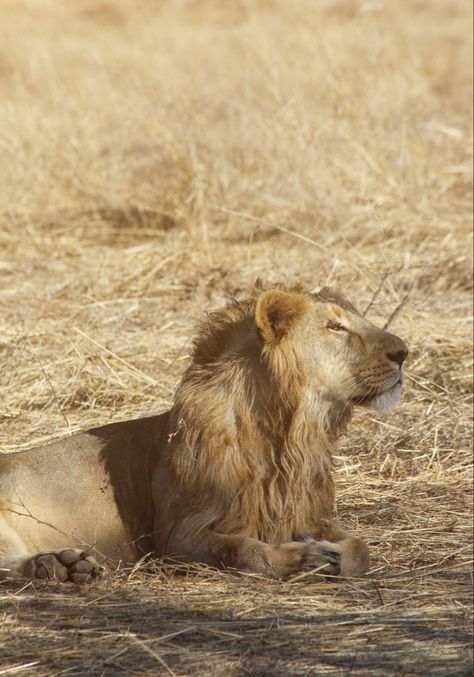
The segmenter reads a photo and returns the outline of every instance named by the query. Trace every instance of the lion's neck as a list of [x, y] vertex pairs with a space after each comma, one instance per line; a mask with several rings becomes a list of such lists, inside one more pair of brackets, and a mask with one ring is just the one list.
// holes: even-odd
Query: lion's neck
[[179, 387], [172, 414], [173, 426], [170, 438], [170, 462], [183, 492], [183, 501], [192, 497], [196, 509], [213, 515], [211, 527], [229, 533], [245, 532], [268, 542], [280, 542], [297, 538], [315, 530], [318, 520], [331, 517], [334, 500], [331, 454], [335, 438], [334, 406], [312, 397], [310, 402], [302, 390], [298, 401], [291, 392], [285, 397], [279, 396], [259, 365], [236, 359], [232, 361], [232, 366], [221, 373], [192, 367]]

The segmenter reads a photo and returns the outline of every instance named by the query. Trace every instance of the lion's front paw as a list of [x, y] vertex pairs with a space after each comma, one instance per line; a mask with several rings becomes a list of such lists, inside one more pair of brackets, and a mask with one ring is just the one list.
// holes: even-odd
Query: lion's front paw
[[305, 539], [309, 552], [307, 560], [307, 566], [317, 566], [320, 561], [326, 562], [326, 566], [322, 567], [325, 573], [336, 575], [341, 575], [346, 577], [359, 576], [365, 573], [369, 566], [369, 553], [366, 544], [361, 540], [357, 538], [348, 538], [336, 543], [328, 541], [316, 541], [312, 539]]
[[65, 549], [65, 550], [43, 553], [32, 557], [27, 566], [29, 577], [41, 579], [53, 579], [61, 582], [86, 583], [92, 582], [101, 576], [102, 568], [94, 558], [84, 550], [78, 549]]
[[339, 575], [341, 571], [341, 559], [340, 552], [336, 549], [332, 548], [330, 542], [317, 542], [312, 540], [306, 543], [305, 547], [304, 568], [318, 570], [321, 574]]
[[292, 542], [279, 545], [274, 547], [272, 554], [272, 563], [275, 570], [275, 577], [284, 579], [291, 575], [307, 569], [315, 569], [327, 574], [336, 575], [340, 573], [340, 557], [338, 553], [331, 549], [326, 548], [325, 545], [313, 541], [310, 543]]

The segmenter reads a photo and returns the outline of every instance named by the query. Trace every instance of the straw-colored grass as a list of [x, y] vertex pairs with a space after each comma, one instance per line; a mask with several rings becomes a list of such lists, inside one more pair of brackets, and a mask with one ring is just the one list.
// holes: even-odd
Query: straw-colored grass
[[190, 333], [201, 313], [247, 291], [258, 274], [269, 280], [300, 278], [315, 287], [336, 282], [363, 308], [373, 300], [368, 317], [381, 324], [404, 302], [391, 327], [409, 344], [408, 380], [402, 404], [391, 414], [358, 413], [336, 459], [339, 520], [369, 542], [373, 559], [370, 574], [358, 581], [327, 581], [314, 574], [284, 583], [190, 567], [183, 577], [168, 566], [109, 574], [104, 582], [85, 589], [51, 583], [2, 582], [1, 587], [0, 675], [237, 674], [280, 675], [454, 675], [470, 674], [471, 546], [471, 143], [471, 18], [468, 0], [417, 1], [313, 0], [162, 0], [19, 0], [0, 4], [0, 450], [12, 450], [103, 423], [154, 413], [168, 406], [185, 363]]

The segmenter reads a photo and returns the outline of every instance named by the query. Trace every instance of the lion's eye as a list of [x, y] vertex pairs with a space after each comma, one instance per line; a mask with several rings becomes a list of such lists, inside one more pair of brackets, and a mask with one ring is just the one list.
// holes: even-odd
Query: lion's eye
[[333, 320], [329, 320], [327, 323], [327, 328], [331, 329], [333, 331], [338, 331], [336, 332], [344, 331], [348, 331], [346, 327], [342, 324], [338, 322]]

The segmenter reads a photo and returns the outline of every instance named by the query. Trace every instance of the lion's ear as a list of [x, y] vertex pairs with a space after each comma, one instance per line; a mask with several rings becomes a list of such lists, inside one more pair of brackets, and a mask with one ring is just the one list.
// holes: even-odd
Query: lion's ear
[[308, 308], [308, 300], [301, 295], [276, 289], [272, 289], [264, 292], [260, 295], [257, 301], [255, 315], [255, 319], [257, 327], [263, 339], [267, 343], [278, 343], [289, 332], [292, 327]]

